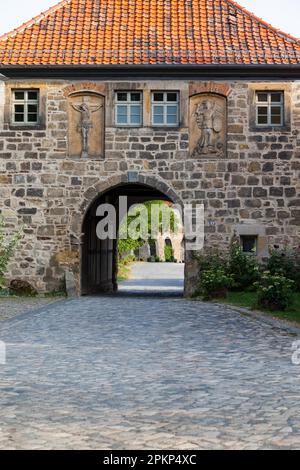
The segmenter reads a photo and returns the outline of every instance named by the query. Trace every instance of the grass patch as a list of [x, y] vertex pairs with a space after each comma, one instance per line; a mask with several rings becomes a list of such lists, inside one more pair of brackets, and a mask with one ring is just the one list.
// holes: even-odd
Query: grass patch
[[121, 282], [127, 280], [130, 276], [130, 266], [121, 264], [118, 267], [118, 282]]
[[118, 282], [121, 282], [126, 280], [129, 279], [131, 271], [131, 267], [132, 263], [136, 261], [134, 256], [133, 255], [129, 255], [120, 259], [119, 258], [118, 267], [118, 274], [117, 278]]
[[264, 310], [258, 307], [257, 306], [257, 292], [229, 292], [227, 298], [221, 302], [231, 305], [243, 307], [251, 309], [257, 309], [262, 311], [267, 314], [280, 319], [296, 322], [300, 324], [300, 293], [295, 293], [293, 296], [293, 304], [284, 311], [272, 311]]

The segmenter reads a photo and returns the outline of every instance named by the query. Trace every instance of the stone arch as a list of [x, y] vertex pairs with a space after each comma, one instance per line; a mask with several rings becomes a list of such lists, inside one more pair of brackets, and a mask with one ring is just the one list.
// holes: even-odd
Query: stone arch
[[[102, 291], [113, 291], [117, 289], [117, 267], [116, 260], [117, 246], [116, 241], [97, 241], [93, 235], [94, 232], [95, 216], [93, 215], [99, 201], [112, 197], [112, 201], [114, 201], [115, 195], [122, 191], [127, 185], [130, 193], [134, 186], [139, 187], [143, 187], [150, 198], [148, 189], [153, 192], [153, 197], [157, 199], [159, 194], [175, 204], [182, 207], [182, 201], [173, 188], [160, 177], [132, 171], [125, 173], [116, 175], [98, 182], [84, 192], [81, 202], [78, 209], [72, 213], [70, 221], [69, 232], [71, 250], [76, 253], [78, 262], [72, 271], [77, 280], [78, 292], [82, 294], [92, 293], [96, 293], [92, 286], [97, 286], [101, 285]], [[102, 262], [99, 275], [98, 269], [94, 266], [100, 266], [99, 261], [100, 252], [102, 257]], [[108, 271], [104, 274], [105, 266], [107, 266]], [[89, 282], [91, 278], [96, 282]], [[98, 246], [99, 244], [104, 243], [104, 245]]]
[[202, 94], [214, 94], [222, 96], [226, 98], [228, 97], [231, 92], [231, 88], [229, 84], [227, 83], [205, 82], [200, 83], [198, 82], [191, 82], [189, 86], [189, 96], [191, 97], [195, 95]]
[[71, 244], [80, 244], [80, 240], [82, 232], [82, 226], [85, 215], [89, 208], [99, 196], [107, 191], [123, 184], [130, 183], [143, 184], [159, 191], [172, 200], [174, 204], [182, 206], [183, 202], [174, 189], [161, 178], [160, 177], [137, 172], [127, 172], [127, 173], [116, 175], [100, 181], [85, 191], [78, 211], [74, 212], [71, 217], [70, 226], [70, 232]]

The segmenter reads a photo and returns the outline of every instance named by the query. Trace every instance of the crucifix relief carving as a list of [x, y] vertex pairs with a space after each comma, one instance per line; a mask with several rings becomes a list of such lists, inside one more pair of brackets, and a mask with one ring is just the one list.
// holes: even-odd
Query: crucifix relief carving
[[69, 98], [69, 155], [83, 158], [92, 157], [103, 157], [104, 151], [104, 100], [103, 96], [92, 92], [73, 93]]
[[226, 98], [219, 95], [209, 94], [200, 94], [195, 96], [191, 97], [190, 110], [191, 156], [195, 158], [210, 156], [214, 156], [221, 157], [225, 156], [226, 146]]
[[81, 122], [79, 126], [78, 125], [78, 130], [81, 134], [82, 138], [82, 157], [87, 157], [88, 153], [89, 135], [90, 131], [93, 127], [92, 117], [92, 113], [96, 112], [103, 107], [103, 105], [93, 106], [89, 105], [89, 103], [85, 102], [83, 97], [83, 103], [79, 105], [72, 105], [73, 108], [81, 114]]

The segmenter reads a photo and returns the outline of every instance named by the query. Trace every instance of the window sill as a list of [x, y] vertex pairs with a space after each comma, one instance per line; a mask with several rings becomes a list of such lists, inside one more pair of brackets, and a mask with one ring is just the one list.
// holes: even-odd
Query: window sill
[[272, 132], [276, 133], [283, 132], [291, 132], [291, 126], [286, 125], [282, 126], [262, 126], [252, 125], [254, 126], [250, 126], [250, 132], [264, 132], [262, 133], [268, 132]]
[[117, 128], [126, 129], [139, 129], [143, 128], [143, 125], [123, 125], [125, 124], [121, 125], [115, 124], [114, 128], [119, 129]]
[[149, 127], [155, 130], [162, 131], [177, 131], [181, 129], [181, 126], [179, 124], [174, 126], [175, 125], [170, 126], [166, 125], [153, 125], [153, 124], [150, 126]]
[[41, 124], [27, 125], [21, 125], [9, 124], [9, 130], [16, 131], [42, 131], [46, 130], [46, 126]]

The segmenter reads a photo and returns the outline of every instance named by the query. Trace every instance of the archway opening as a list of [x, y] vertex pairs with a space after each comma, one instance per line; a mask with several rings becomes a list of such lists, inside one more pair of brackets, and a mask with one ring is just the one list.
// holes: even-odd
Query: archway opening
[[[149, 227], [148, 239], [141, 242], [126, 253], [119, 248], [124, 246], [123, 237], [120, 241], [120, 230], [123, 225], [125, 202], [126, 200], [125, 220], [136, 206], [143, 205], [148, 211], [152, 204], [166, 205], [170, 209], [174, 203], [170, 196], [157, 189], [142, 183], [123, 183], [107, 190], [98, 196], [92, 203], [87, 211], [83, 222], [82, 231], [81, 274], [81, 294], [85, 295], [120, 292], [124, 294], [137, 293], [171, 293], [179, 295], [183, 295], [184, 273], [183, 258], [170, 260], [167, 267], [165, 261], [165, 244], [159, 249], [160, 237], [165, 241], [166, 235], [160, 231], [158, 238], [154, 240]], [[115, 216], [113, 220], [114, 229], [110, 231], [107, 224], [105, 230], [111, 234], [105, 238], [102, 235], [99, 239], [99, 226], [104, 226], [108, 219], [110, 208], [114, 210]], [[129, 279], [124, 278], [120, 272], [121, 259], [123, 255], [131, 258], [128, 273]], [[182, 239], [177, 243], [182, 247]], [[173, 261], [174, 266], [170, 266], [170, 261]]]

